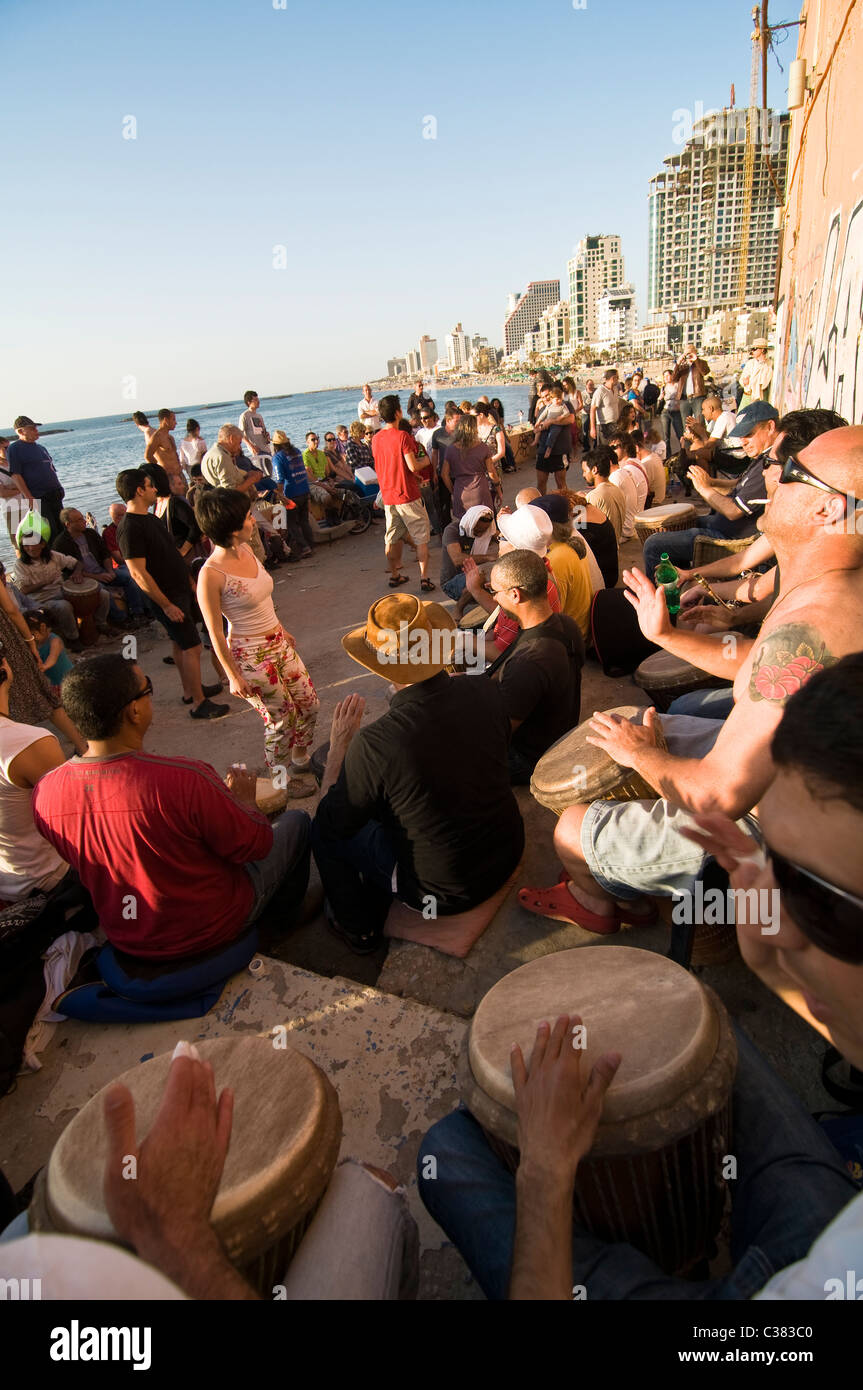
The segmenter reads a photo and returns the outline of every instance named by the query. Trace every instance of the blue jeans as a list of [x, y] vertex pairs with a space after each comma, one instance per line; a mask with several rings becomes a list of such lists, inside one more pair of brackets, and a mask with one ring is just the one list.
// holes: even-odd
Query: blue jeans
[[713, 720], [726, 719], [733, 709], [734, 705], [733, 688], [707, 688], [680, 696], [670, 704], [668, 714], [705, 718]]
[[301, 905], [308, 884], [311, 820], [304, 811], [285, 811], [273, 825], [273, 847], [263, 860], [246, 862], [243, 866], [252, 883], [255, 897], [251, 911], [243, 926], [252, 926], [279, 889], [288, 913]]
[[648, 578], [652, 579], [663, 553], [667, 553], [670, 561], [677, 566], [683, 568], [691, 568], [693, 559], [693, 551], [695, 540], [702, 535], [719, 539], [728, 539], [727, 534], [708, 523], [685, 530], [662, 532], [652, 536], [645, 542], [643, 554], [644, 569]]
[[444, 593], [450, 598], [457, 601], [461, 596], [466, 586], [466, 577], [463, 572], [459, 572], [441, 586]]
[[[744, 1034], [735, 1027], [740, 1059], [734, 1087], [734, 1153], [739, 1177], [732, 1181], [731, 1273], [721, 1278], [691, 1281], [666, 1274], [647, 1257], [628, 1244], [603, 1242], [573, 1222], [572, 1239], [573, 1284], [585, 1285], [588, 1300], [655, 1299], [747, 1300], [777, 1272], [804, 1257], [817, 1237], [858, 1191], [837, 1153], [799, 1101]], [[478, 1122], [462, 1107], [434, 1125], [419, 1144], [418, 1189], [426, 1207], [462, 1255], [488, 1299], [507, 1298], [513, 1252], [516, 1208], [515, 1178], [492, 1151]], [[437, 1177], [423, 1177], [424, 1159], [435, 1156]]]
[[349, 839], [332, 836], [323, 829], [317, 816], [312, 824], [312, 850], [320, 875], [326, 899], [338, 924], [347, 931], [357, 935], [381, 934], [394, 893], [393, 878], [397, 860], [395, 849], [384, 827], [372, 820], [357, 834]]
[[[109, 620], [121, 627], [126, 616], [133, 617], [142, 616], [145, 610], [144, 595], [135, 583], [127, 567], [123, 565], [118, 567], [115, 571], [113, 584], [103, 584], [103, 588], [111, 600], [109, 611]], [[113, 601], [112, 590], [121, 590], [127, 606], [127, 614], [122, 613]]]

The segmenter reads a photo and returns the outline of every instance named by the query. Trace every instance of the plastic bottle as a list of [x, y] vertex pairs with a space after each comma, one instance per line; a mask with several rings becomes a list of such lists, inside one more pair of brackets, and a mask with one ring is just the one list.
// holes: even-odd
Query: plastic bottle
[[670, 616], [675, 616], [680, 610], [680, 594], [677, 569], [670, 561], [667, 553], [662, 553], [660, 563], [655, 570], [654, 579], [657, 586], [664, 588], [667, 608]]

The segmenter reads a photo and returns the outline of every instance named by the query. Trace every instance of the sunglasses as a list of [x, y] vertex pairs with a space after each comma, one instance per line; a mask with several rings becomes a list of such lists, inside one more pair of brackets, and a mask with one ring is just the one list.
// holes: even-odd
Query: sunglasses
[[333, 436], [326, 436], [325, 438], [325, 442], [335, 442], [335, 437]]
[[152, 696], [154, 692], [154, 688], [151, 679], [147, 677], [144, 687], [140, 690], [128, 701], [120, 709], [124, 709], [134, 702]]
[[820, 479], [809, 471], [795, 456], [789, 456], [784, 465], [779, 479], [779, 483], [799, 483], [806, 484], [835, 495], [846, 497], [849, 503], [853, 503], [855, 510], [863, 505], [863, 499], [858, 498], [849, 493], [845, 493]]
[[819, 949], [827, 954], [848, 964], [863, 964], [863, 900], [786, 858], [765, 843], [764, 849], [772, 865], [774, 876], [788, 912], [801, 932]]

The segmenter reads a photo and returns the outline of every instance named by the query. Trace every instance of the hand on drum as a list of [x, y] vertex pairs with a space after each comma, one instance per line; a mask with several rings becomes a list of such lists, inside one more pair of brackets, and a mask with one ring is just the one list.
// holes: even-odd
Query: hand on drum
[[685, 611], [681, 610], [678, 616], [678, 628], [684, 627], [689, 630], [707, 632], [729, 630], [740, 623], [739, 613], [735, 610], [730, 610], [717, 605], [700, 603], [689, 605]]
[[639, 753], [647, 749], [656, 747], [656, 724], [657, 712], [652, 706], [644, 710], [644, 723], [639, 724], [613, 713], [595, 712], [589, 724], [594, 736], [587, 736], [587, 742], [604, 750], [612, 759], [623, 767], [635, 767]]
[[626, 597], [635, 609], [641, 631], [646, 638], [661, 645], [663, 637], [672, 632], [672, 624], [668, 613], [664, 589], [653, 584], [641, 570], [635, 568], [623, 570], [623, 577]]
[[230, 1143], [234, 1094], [226, 1088], [217, 1101], [212, 1066], [192, 1056], [187, 1044], [179, 1044], [187, 1048], [185, 1055], [174, 1055], [158, 1113], [149, 1132], [139, 1145], [136, 1138], [135, 1107], [132, 1095], [126, 1086], [114, 1085], [105, 1096], [105, 1119], [109, 1148], [103, 1183], [105, 1206], [118, 1235], [148, 1261], [158, 1265], [164, 1260], [166, 1246], [179, 1251], [214, 1237], [209, 1220]]
[[475, 598], [485, 593], [484, 585], [485, 583], [483, 573], [480, 568], [472, 557], [466, 556], [462, 567], [466, 582], [466, 587]]
[[525, 1061], [519, 1044], [512, 1045], [511, 1064], [518, 1120], [519, 1147], [523, 1169], [570, 1181], [574, 1180], [577, 1164], [591, 1149], [600, 1119], [604, 1096], [622, 1060], [618, 1053], [608, 1053], [600, 1057], [588, 1075], [583, 1074], [583, 1048], [574, 1046], [573, 1028], [582, 1022], [579, 1016], [564, 1016], [558, 1018], [553, 1028], [546, 1021], [539, 1025], [529, 1065]]

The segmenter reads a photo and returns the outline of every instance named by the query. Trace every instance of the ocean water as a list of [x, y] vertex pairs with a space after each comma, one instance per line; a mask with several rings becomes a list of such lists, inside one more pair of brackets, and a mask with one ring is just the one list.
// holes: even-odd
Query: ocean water
[[[51, 456], [65, 492], [65, 504], [94, 514], [100, 527], [108, 523], [108, 504], [118, 499], [113, 485], [118, 471], [144, 463], [144, 439], [129, 417], [140, 405], [132, 403], [127, 414], [81, 420], [44, 422], [44, 429], [69, 431], [40, 437]], [[342, 424], [349, 426], [356, 417], [362, 390], [351, 391], [335, 390], [261, 400], [260, 410], [271, 436], [278, 427], [286, 432], [295, 446], [304, 449], [306, 430], [313, 429], [321, 434]], [[215, 442], [220, 425], [236, 422], [245, 408], [242, 400], [212, 405], [170, 405], [177, 417], [175, 436], [178, 446], [185, 434], [185, 424], [188, 417], [197, 419], [208, 446]], [[508, 425], [517, 422], [519, 408], [527, 414], [528, 384], [491, 388], [448, 384], [441, 392], [430, 391], [440, 414], [450, 396], [458, 400], [483, 394], [500, 397]], [[0, 553], [7, 562], [14, 554], [4, 527], [0, 527]], [[157, 408], [146, 412], [153, 426], [157, 426]], [[402, 405], [406, 404], [411, 387], [401, 392]], [[6, 437], [15, 438], [11, 427], [2, 432]]]

